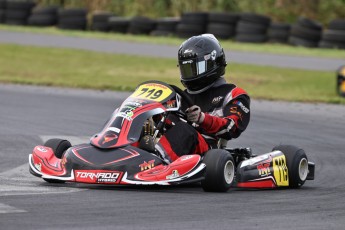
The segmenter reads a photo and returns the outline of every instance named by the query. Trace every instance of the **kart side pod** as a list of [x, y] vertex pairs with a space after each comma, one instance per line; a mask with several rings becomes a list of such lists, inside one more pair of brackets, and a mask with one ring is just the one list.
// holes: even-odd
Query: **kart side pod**
[[314, 180], [315, 164], [308, 161], [307, 157], [303, 149], [300, 149], [294, 146], [283, 145], [274, 148], [272, 152], [257, 156], [241, 162], [237, 168], [237, 187], [248, 188], [269, 188], [284, 187], [297, 188], [302, 186], [306, 180]]

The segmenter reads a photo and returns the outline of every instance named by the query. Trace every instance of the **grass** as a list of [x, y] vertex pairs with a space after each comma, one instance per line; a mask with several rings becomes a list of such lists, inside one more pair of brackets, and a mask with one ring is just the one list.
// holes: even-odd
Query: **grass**
[[[60, 30], [54, 27], [42, 28], [23, 26], [18, 26], [0, 25], [0, 30], [4, 30], [18, 32], [27, 32], [49, 34], [70, 36], [105, 39], [112, 40], [119, 40], [123, 41], [147, 43], [162, 44], [173, 45], [177, 47], [184, 41], [184, 39], [173, 37], [155, 37], [144, 35], [133, 35], [114, 33], [106, 33], [87, 31], [82, 31]], [[221, 43], [224, 49], [228, 50], [256, 52], [261, 53], [267, 53], [300, 56], [305, 56], [329, 58], [345, 58], [345, 54], [344, 50], [298, 47], [280, 44], [269, 44], [271, 43], [259, 44], [239, 43], [229, 40], [221, 40]]]
[[[54, 48], [48, 48], [0, 44], [0, 82], [5, 83], [30, 84], [41, 85], [86, 88], [98, 89], [121, 90], [129, 91], [134, 89], [138, 83], [153, 79], [163, 81], [181, 86], [179, 82], [179, 73], [175, 60], [125, 55], [107, 54], [88, 51]], [[338, 96], [335, 91], [336, 78], [335, 73], [280, 68], [238, 64], [231, 63], [227, 68], [227, 80], [245, 88], [252, 97], [258, 99], [315, 102], [338, 103], [345, 104], [345, 99]]]

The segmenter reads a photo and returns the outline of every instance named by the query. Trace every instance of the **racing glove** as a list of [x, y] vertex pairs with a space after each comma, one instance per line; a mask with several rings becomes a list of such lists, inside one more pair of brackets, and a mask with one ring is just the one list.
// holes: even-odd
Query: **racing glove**
[[186, 112], [187, 120], [193, 123], [200, 124], [204, 121], [205, 117], [205, 115], [201, 110], [199, 106], [195, 105], [193, 105], [184, 112]]
[[152, 118], [152, 117], [150, 118], [146, 121], [145, 122], [143, 128], [143, 135], [149, 135], [153, 136], [155, 127], [154, 126], [154, 122]]

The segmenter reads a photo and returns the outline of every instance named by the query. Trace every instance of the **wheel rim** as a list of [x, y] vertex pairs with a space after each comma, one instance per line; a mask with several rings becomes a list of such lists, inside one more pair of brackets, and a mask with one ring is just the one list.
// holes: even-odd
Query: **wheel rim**
[[307, 177], [308, 173], [308, 162], [306, 158], [302, 158], [299, 164], [299, 179], [300, 177], [301, 181], [305, 181]]
[[233, 180], [234, 176], [234, 165], [232, 161], [230, 160], [226, 162], [224, 169], [224, 177], [227, 184], [231, 184]]

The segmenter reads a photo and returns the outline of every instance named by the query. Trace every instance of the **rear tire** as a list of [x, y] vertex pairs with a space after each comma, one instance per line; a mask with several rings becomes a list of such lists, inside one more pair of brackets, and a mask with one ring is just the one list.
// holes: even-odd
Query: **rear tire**
[[289, 181], [289, 187], [292, 188], [298, 188], [302, 186], [305, 182], [307, 178], [308, 172], [308, 160], [306, 154], [303, 149], [290, 145], [281, 145], [273, 148], [273, 151], [278, 150], [284, 153], [285, 156], [288, 169]]
[[235, 175], [235, 166], [233, 158], [230, 153], [224, 150], [218, 149], [214, 149], [207, 152], [205, 157], [202, 162], [206, 164], [206, 168], [205, 179], [201, 183], [203, 190], [207, 192], [225, 192], [229, 190], [234, 181]]
[[[71, 147], [71, 143], [69, 141], [61, 139], [53, 138], [55, 139], [50, 139], [44, 143], [44, 146], [51, 148], [53, 150], [54, 154], [57, 158], [61, 159], [66, 150]], [[49, 179], [43, 178], [46, 182], [53, 183], [65, 183], [65, 181], [58, 180], [54, 179]]]

